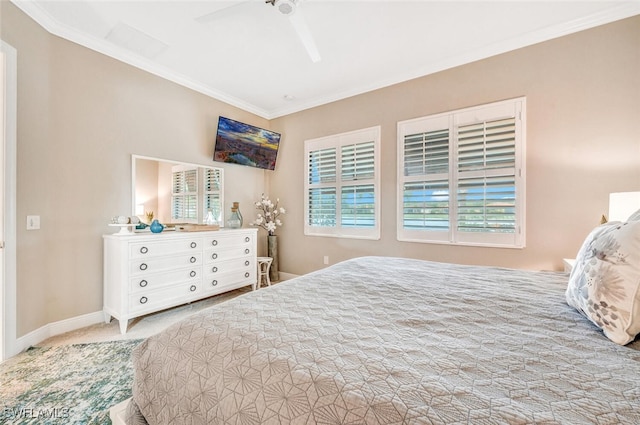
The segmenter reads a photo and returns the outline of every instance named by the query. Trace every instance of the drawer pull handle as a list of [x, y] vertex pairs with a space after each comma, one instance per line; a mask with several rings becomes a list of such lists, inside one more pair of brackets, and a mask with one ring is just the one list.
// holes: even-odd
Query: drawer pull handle
[[190, 291], [192, 292], [196, 291], [197, 287], [195, 285], [191, 285], [190, 287]]
[[140, 298], [140, 303], [143, 304], [147, 303], [148, 299], [148, 298], [144, 296]]
[[251, 261], [246, 260], [244, 264], [246, 265], [244, 266], [249, 266], [250, 262]]
[[196, 257], [193, 257], [193, 255], [190, 259], [190, 263], [195, 263], [197, 261]]
[[191, 248], [195, 248], [197, 247], [197, 243], [195, 242], [191, 242], [190, 246]]
[[211, 257], [211, 258], [215, 260], [215, 258], [216, 260], [218, 256], [217, 253], [213, 253]]
[[214, 280], [211, 282], [212, 286], [217, 286], [218, 282], [217, 280]]
[[249, 254], [250, 252], [251, 251], [247, 248], [247, 250], [246, 248], [244, 252], [246, 253], [244, 254]]
[[212, 269], [212, 273], [213, 271], [214, 273], [218, 271], [218, 269], [215, 265]]
[[249, 242], [250, 240], [250, 238], [249, 237], [245, 237], [245, 242]]
[[218, 242], [217, 240], [213, 240], [212, 243], [213, 246], [217, 246]]
[[250, 275], [250, 273], [249, 272], [245, 272], [244, 276], [246, 277], [244, 278], [248, 278]]
[[191, 277], [195, 277], [196, 276], [196, 272], [195, 271], [191, 271], [190, 274]]
[[143, 271], [145, 270], [149, 267], [148, 266], [146, 263], [141, 263], [143, 264], [140, 264], [139, 268], [141, 268], [139, 269]]
[[148, 248], [144, 246], [140, 248], [140, 253], [145, 254], [148, 252]]
[[140, 287], [146, 287], [148, 285], [148, 281], [147, 281], [143, 279], [143, 280], [140, 281], [139, 284]]

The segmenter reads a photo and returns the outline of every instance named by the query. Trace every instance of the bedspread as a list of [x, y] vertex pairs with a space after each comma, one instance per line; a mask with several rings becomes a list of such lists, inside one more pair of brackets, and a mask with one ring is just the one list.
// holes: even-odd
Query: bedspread
[[128, 424], [319, 424], [596, 423], [640, 423], [640, 342], [623, 347], [609, 341], [588, 320], [566, 304], [564, 294], [568, 280], [567, 274], [457, 265], [388, 257], [362, 257], [246, 294], [193, 315], [144, 341], [134, 352], [133, 400], [129, 406]]

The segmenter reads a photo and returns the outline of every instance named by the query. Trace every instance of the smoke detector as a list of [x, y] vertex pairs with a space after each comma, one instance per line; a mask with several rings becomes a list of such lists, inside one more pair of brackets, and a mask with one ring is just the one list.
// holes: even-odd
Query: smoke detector
[[292, 15], [295, 12], [296, 8], [296, 2], [293, 0], [276, 0], [275, 5], [280, 13], [283, 15], [288, 16]]

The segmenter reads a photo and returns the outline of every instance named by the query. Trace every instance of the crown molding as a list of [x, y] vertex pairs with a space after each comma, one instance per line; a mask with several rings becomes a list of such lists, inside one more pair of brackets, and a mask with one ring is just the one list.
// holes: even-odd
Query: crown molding
[[328, 96], [315, 98], [305, 103], [286, 108], [271, 110], [269, 119], [280, 117], [323, 105], [418, 78], [459, 66], [543, 42], [634, 16], [640, 15], [640, 1], [635, 0], [626, 4], [578, 19], [536, 30], [501, 42], [488, 45], [460, 55], [453, 56], [427, 66], [368, 85]]
[[270, 118], [269, 113], [261, 108], [223, 92], [207, 86], [200, 82], [175, 72], [148, 59], [130, 52], [107, 41], [88, 36], [70, 27], [61, 24], [56, 20], [36, 2], [23, 0], [10, 0], [14, 4], [46, 30], [50, 33], [135, 67], [223, 102], [252, 113], [266, 119]]
[[10, 0], [19, 8], [50, 33], [78, 44], [198, 92], [266, 119], [273, 119], [330, 103], [350, 97], [372, 91], [493, 56], [623, 19], [640, 14], [640, 1], [634, 0], [582, 18], [534, 31], [458, 55], [447, 58], [443, 60], [394, 77], [327, 96], [320, 96], [305, 102], [292, 104], [286, 107], [266, 110], [236, 97], [175, 72], [152, 61], [129, 52], [103, 40], [90, 37], [58, 22], [43, 9], [37, 2], [22, 0]]

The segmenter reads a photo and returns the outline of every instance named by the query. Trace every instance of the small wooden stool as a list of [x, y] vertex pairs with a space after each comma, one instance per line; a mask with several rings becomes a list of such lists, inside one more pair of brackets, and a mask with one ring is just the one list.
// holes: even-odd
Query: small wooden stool
[[258, 275], [257, 284], [256, 289], [259, 289], [262, 285], [264, 277], [266, 282], [267, 286], [271, 285], [269, 274], [270, 269], [273, 259], [270, 257], [257, 257]]

